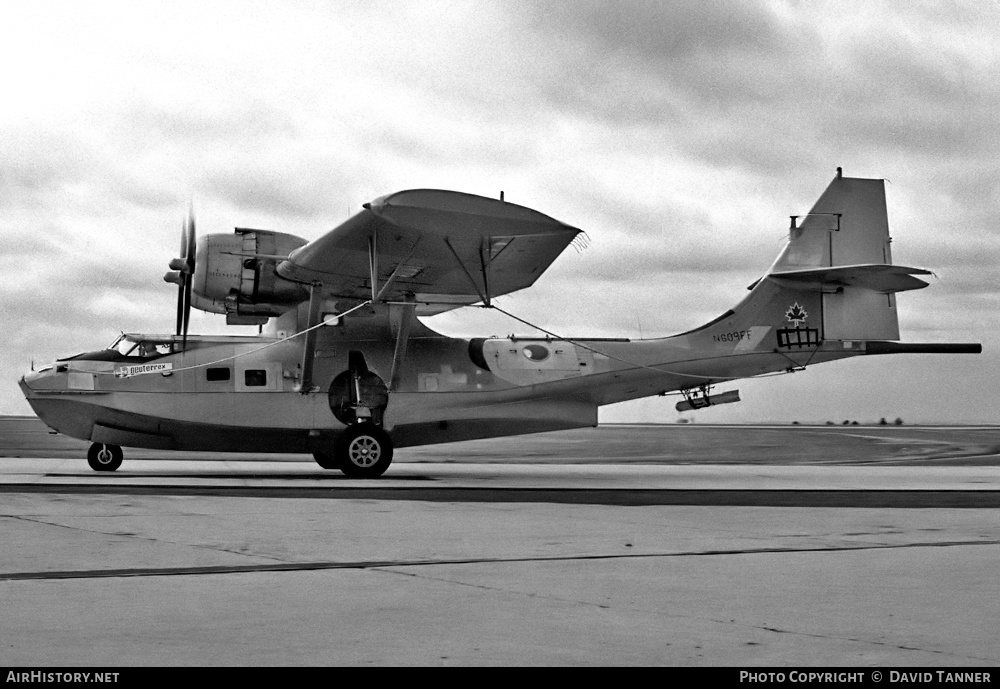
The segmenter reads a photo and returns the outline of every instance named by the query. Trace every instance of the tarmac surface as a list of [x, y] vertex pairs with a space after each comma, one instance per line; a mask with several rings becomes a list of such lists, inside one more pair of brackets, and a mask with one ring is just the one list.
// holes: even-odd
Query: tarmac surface
[[114, 474], [91, 472], [82, 456], [88, 444], [49, 434], [36, 419], [0, 419], [0, 665], [30, 667], [188, 665], [599, 665], [930, 667], [996, 665], [1000, 659], [1000, 579], [995, 575], [1000, 548], [1000, 427], [785, 427], [621, 426], [401, 450], [385, 478], [359, 482], [319, 468], [306, 456], [177, 454], [126, 450], [125, 464]]

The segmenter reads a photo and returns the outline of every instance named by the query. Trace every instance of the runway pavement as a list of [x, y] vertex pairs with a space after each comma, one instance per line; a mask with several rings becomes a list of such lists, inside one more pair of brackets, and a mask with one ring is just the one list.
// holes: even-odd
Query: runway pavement
[[[750, 463], [686, 463], [596, 456], [593, 446], [610, 441], [599, 430], [585, 453], [566, 437], [538, 436], [536, 445], [506, 446], [513, 456], [460, 462], [455, 445], [431, 462], [433, 447], [401, 458], [379, 482], [354, 481], [323, 470], [304, 457], [174, 460], [149, 456], [127, 462], [113, 475], [91, 472], [79, 456], [0, 458], [0, 666], [253, 665], [747, 665], [884, 667], [995, 665], [1000, 659], [1000, 584], [994, 572], [1000, 551], [1000, 473], [990, 449], [997, 430], [914, 432], [893, 446], [878, 430], [853, 429], [879, 450], [841, 462], [765, 463], [756, 451]], [[776, 436], [743, 432], [748, 447], [774, 444]], [[577, 461], [558, 459], [560, 446]], [[720, 440], [702, 430], [704, 444]]]

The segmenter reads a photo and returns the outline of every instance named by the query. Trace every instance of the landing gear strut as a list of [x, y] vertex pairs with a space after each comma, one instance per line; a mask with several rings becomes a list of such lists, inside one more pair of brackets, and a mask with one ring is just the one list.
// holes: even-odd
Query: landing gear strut
[[88, 454], [88, 462], [91, 468], [96, 471], [114, 471], [122, 464], [123, 458], [123, 452], [120, 446], [109, 444], [97, 443], [93, 443], [89, 449]]
[[335, 377], [331, 384], [328, 395], [330, 408], [336, 418], [347, 426], [332, 448], [332, 452], [314, 452], [314, 458], [322, 468], [339, 469], [349, 478], [376, 478], [382, 475], [391, 463], [393, 452], [393, 445], [390, 437], [381, 427], [382, 420], [388, 401], [388, 389], [384, 381], [368, 367], [362, 351], [349, 351], [349, 369]]

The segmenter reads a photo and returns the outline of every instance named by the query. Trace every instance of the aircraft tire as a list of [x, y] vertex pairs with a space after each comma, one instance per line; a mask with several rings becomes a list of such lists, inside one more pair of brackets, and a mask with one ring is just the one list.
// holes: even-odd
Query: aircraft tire
[[120, 446], [111, 444], [93, 443], [88, 451], [88, 463], [93, 470], [98, 471], [114, 471], [119, 468], [123, 461], [123, 452]]
[[314, 459], [319, 466], [325, 469], [340, 469], [340, 464], [337, 459], [335, 454], [320, 452], [315, 452], [313, 455]]
[[371, 423], [360, 423], [348, 427], [337, 442], [335, 455], [339, 461], [339, 468], [348, 478], [378, 478], [385, 472], [391, 463], [393, 452], [392, 441], [385, 431]]

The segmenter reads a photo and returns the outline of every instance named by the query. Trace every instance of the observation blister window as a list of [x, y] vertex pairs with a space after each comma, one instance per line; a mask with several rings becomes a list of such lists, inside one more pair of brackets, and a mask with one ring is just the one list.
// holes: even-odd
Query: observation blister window
[[537, 344], [533, 344], [523, 347], [522, 354], [529, 360], [538, 362], [546, 360], [550, 355], [548, 348]]

